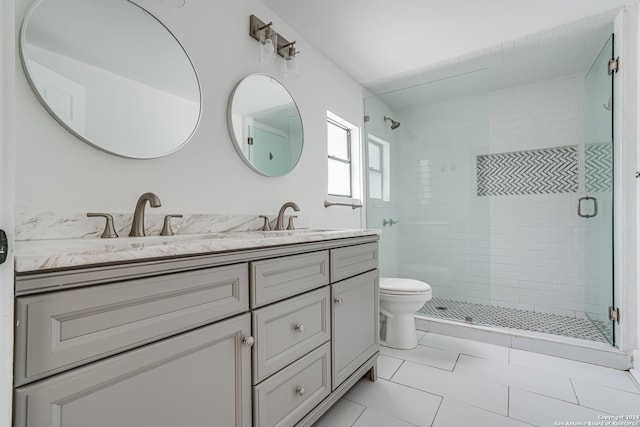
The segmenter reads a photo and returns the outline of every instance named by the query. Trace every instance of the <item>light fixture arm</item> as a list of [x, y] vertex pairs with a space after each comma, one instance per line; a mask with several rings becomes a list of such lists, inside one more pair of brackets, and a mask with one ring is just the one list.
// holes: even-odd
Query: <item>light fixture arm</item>
[[[256, 40], [260, 42], [260, 32], [266, 29], [270, 29], [276, 37], [277, 43], [275, 47], [277, 54], [285, 58], [298, 54], [294, 47], [295, 41], [290, 42], [274, 30], [273, 29], [272, 22], [266, 23], [262, 21], [254, 15], [250, 15], [249, 35]], [[284, 48], [288, 50], [285, 56]], [[293, 46], [293, 52], [291, 49]]]
[[288, 59], [292, 57], [295, 57], [299, 52], [295, 50], [295, 45], [296, 41], [295, 41], [288, 43], [278, 48], [280, 52], [281, 49], [285, 52], [280, 54], [282, 56], [286, 59]]

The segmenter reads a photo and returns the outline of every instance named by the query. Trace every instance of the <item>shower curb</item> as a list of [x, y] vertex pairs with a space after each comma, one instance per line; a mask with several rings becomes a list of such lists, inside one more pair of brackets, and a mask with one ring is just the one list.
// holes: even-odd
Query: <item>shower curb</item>
[[546, 334], [505, 328], [495, 328], [469, 324], [443, 319], [429, 318], [416, 315], [416, 328], [422, 331], [478, 341], [510, 348], [528, 351], [596, 365], [626, 371], [633, 367], [631, 355], [619, 349], [606, 344], [566, 337], [550, 336]]

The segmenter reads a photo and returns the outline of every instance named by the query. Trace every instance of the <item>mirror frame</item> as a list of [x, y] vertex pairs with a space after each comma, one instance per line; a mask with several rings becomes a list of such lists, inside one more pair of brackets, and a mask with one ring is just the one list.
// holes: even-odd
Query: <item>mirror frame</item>
[[[293, 96], [286, 86], [278, 79], [266, 73], [251, 73], [242, 78], [234, 87], [229, 97], [227, 108], [227, 128], [233, 144], [234, 148], [244, 163], [252, 170], [261, 175], [268, 177], [279, 177], [284, 176], [292, 172], [297, 166], [301, 158], [304, 147], [304, 126], [300, 110]], [[242, 150], [242, 145], [238, 140], [234, 130], [232, 109], [234, 97], [241, 84], [249, 78], [255, 76], [262, 76], [267, 77], [275, 81], [284, 89], [291, 99], [300, 119], [301, 133], [301, 143], [300, 153], [295, 161], [287, 171], [278, 175], [270, 175], [259, 169], [250, 161]]]
[[172, 149], [163, 153], [146, 156], [132, 156], [112, 151], [99, 145], [76, 131], [57, 115], [44, 99], [33, 80], [28, 68], [24, 50], [23, 41], [26, 40], [26, 35], [28, 19], [34, 14], [38, 6], [47, 0], [36, 0], [29, 8], [22, 21], [19, 33], [18, 48], [19, 55], [24, 74], [32, 90], [40, 103], [45, 109], [60, 125], [74, 136], [92, 147], [109, 154], [124, 158], [142, 160], [159, 158], [167, 156], [177, 151], [186, 145], [191, 139], [199, 127], [202, 116], [202, 108], [203, 99], [202, 88], [199, 77], [193, 62], [182, 44], [166, 25], [145, 8], [130, 0], [123, 0], [140, 9], [149, 17], [154, 20], [165, 30], [170, 34], [184, 54], [193, 72], [198, 89], [198, 98], [199, 104], [198, 115], [193, 128], [183, 141], [178, 144]]

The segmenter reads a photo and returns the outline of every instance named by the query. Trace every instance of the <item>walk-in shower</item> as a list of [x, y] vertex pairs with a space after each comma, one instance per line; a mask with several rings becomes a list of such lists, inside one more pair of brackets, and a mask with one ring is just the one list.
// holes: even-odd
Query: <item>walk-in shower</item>
[[418, 312], [419, 316], [553, 334], [594, 341], [614, 343], [609, 311], [613, 299], [612, 218], [613, 214], [612, 93], [612, 79], [607, 69], [614, 41], [606, 35], [586, 53], [580, 69], [563, 70], [558, 74], [523, 75], [523, 81], [485, 65], [427, 82], [389, 91], [365, 99], [365, 114], [372, 118], [366, 124], [368, 178], [367, 227], [382, 229], [380, 245], [381, 275], [414, 278], [431, 284], [434, 297]]

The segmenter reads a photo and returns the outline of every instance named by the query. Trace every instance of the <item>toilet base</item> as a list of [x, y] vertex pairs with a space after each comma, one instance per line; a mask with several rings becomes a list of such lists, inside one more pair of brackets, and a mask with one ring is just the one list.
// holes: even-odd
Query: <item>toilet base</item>
[[413, 315], [396, 316], [386, 316], [385, 340], [381, 342], [382, 345], [396, 349], [407, 350], [415, 348], [418, 344], [417, 341], [415, 319]]

